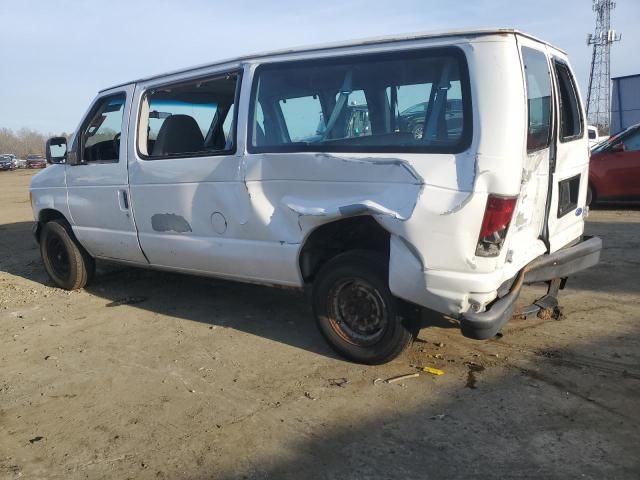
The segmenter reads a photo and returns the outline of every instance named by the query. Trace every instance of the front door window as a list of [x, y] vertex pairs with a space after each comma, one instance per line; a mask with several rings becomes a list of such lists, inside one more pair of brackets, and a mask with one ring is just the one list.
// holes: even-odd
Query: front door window
[[81, 140], [82, 144], [82, 160], [85, 162], [119, 162], [120, 139], [124, 108], [126, 97], [124, 93], [107, 97], [101, 99], [94, 109], [93, 114], [83, 128]]

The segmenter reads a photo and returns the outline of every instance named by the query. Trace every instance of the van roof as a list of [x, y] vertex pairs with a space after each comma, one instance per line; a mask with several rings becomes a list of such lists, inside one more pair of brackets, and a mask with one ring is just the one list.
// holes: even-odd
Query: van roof
[[345, 41], [291, 48], [246, 55], [224, 59], [215, 62], [198, 65], [142, 78], [132, 81], [122, 83], [100, 90], [101, 92], [129, 84], [143, 82], [167, 76], [190, 72], [204, 68], [231, 63], [255, 60], [263, 58], [282, 56], [292, 54], [312, 52], [326, 50], [377, 44], [402, 42], [416, 40], [436, 38], [476, 36], [481, 36], [495, 34], [511, 34], [523, 36], [547, 45], [561, 52], [566, 53], [561, 49], [539, 38], [516, 29], [508, 28], [480, 28], [478, 29], [454, 30], [423, 32], [364, 38]]

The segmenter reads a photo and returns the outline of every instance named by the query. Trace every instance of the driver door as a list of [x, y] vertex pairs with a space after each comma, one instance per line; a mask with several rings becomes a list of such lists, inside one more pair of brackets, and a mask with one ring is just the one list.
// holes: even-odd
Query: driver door
[[130, 207], [127, 165], [127, 142], [120, 135], [127, 131], [131, 100], [134, 86], [130, 85], [102, 92], [94, 102], [71, 142], [72, 147], [68, 157], [77, 159], [75, 164], [66, 164], [66, 177], [69, 207], [73, 230], [77, 238], [90, 254], [96, 257], [129, 261], [139, 263], [148, 263], [139, 246], [135, 224]]

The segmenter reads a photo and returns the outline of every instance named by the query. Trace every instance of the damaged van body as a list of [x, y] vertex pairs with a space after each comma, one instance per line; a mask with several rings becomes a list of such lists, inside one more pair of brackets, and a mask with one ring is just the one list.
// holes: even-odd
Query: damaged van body
[[379, 363], [392, 359], [410, 344], [415, 332], [411, 306], [424, 307], [458, 319], [464, 335], [482, 340], [494, 336], [512, 315], [523, 283], [547, 282], [549, 292], [537, 305], [553, 305], [568, 276], [599, 262], [601, 240], [583, 237], [589, 156], [587, 130], [580, 95], [564, 51], [515, 30], [493, 29], [377, 39], [244, 57], [135, 81], [99, 92], [73, 137], [49, 139], [46, 154], [52, 166], [33, 178], [31, 190], [37, 238], [48, 275], [63, 289], [81, 288], [92, 279], [96, 257], [134, 265], [264, 284], [311, 289], [314, 314], [322, 333], [337, 352], [358, 362]]

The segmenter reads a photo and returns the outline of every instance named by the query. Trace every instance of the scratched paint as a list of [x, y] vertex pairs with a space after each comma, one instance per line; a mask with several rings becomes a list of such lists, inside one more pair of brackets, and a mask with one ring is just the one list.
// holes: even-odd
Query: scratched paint
[[170, 213], [165, 213], [163, 214], [156, 214], [152, 216], [151, 221], [153, 230], [160, 232], [169, 232], [171, 231], [179, 233], [183, 233], [192, 232], [192, 228], [185, 218], [179, 215]]

